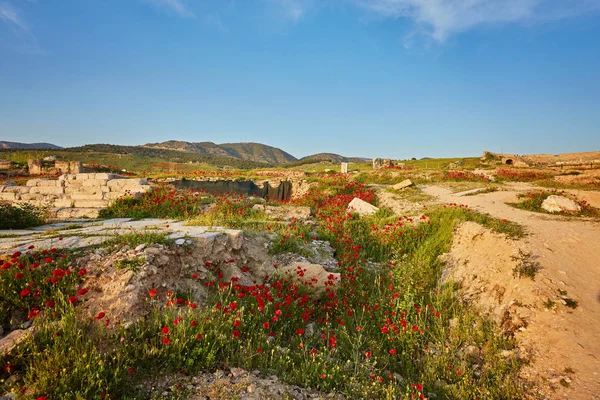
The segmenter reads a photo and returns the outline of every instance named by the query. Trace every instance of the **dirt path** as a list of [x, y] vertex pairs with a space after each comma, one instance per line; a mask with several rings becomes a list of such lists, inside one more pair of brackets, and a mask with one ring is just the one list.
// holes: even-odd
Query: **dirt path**
[[[517, 202], [517, 192], [532, 190], [529, 184], [516, 183], [504, 186], [506, 190], [472, 196], [463, 196], [448, 189], [437, 186], [423, 187], [424, 192], [438, 199], [439, 203], [458, 203], [499, 218], [517, 222], [526, 228], [528, 235], [518, 245], [530, 252], [543, 266], [530, 290], [540, 298], [532, 308], [527, 327], [516, 334], [519, 342], [534, 349], [529, 372], [540, 377], [552, 386], [553, 390], [544, 394], [553, 399], [600, 399], [600, 221], [546, 215], [525, 211], [508, 206], [506, 202]], [[549, 290], [566, 291], [569, 297], [577, 301], [579, 305], [574, 309], [563, 307], [540, 307], [540, 301], [545, 300]], [[470, 265], [472, 269], [488, 267], [493, 261], [488, 259], [480, 265]], [[589, 198], [598, 199], [598, 191], [585, 194]], [[496, 250], [490, 249], [489, 257], [494, 258]], [[478, 246], [474, 240], [469, 246]]]

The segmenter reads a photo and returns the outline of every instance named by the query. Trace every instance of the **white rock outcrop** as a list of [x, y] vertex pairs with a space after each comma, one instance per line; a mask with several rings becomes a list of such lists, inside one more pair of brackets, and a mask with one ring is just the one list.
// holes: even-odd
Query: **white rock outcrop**
[[582, 209], [576, 202], [568, 198], [563, 196], [551, 195], [546, 198], [540, 207], [546, 211], [553, 213], [556, 212], [578, 212]]
[[358, 198], [354, 198], [348, 205], [347, 212], [352, 213], [357, 213], [362, 216], [365, 215], [370, 215], [376, 213], [379, 209], [379, 208], [363, 200]]

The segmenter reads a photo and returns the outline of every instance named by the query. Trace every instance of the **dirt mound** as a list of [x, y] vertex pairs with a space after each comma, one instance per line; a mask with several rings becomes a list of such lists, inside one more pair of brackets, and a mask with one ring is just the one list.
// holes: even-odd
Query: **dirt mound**
[[103, 247], [78, 260], [79, 267], [87, 268], [87, 278], [82, 286], [96, 293], [84, 303], [90, 314], [96, 316], [100, 313], [111, 315], [115, 322], [131, 324], [151, 308], [149, 291], [154, 288], [160, 298], [165, 298], [168, 290], [173, 292], [171, 297], [176, 301], [183, 299], [192, 303], [202, 303], [208, 293], [207, 285], [221, 279], [229, 280], [233, 277], [237, 278], [240, 284], [248, 286], [263, 282], [274, 270], [274, 261], [265, 251], [268, 239], [264, 234], [248, 237], [239, 232], [237, 234], [225, 233], [214, 233], [201, 238], [190, 238], [180, 241], [181, 245], [166, 246], [159, 244], [148, 247], [141, 245], [133, 249], [126, 246], [120, 247], [108, 253]]
[[[453, 245], [450, 252], [440, 257], [448, 264], [442, 279], [458, 281], [462, 287], [460, 294], [462, 299], [477, 304], [500, 324], [507, 334], [514, 335], [520, 344], [518, 356], [530, 362], [529, 366], [523, 369], [523, 377], [538, 383], [537, 394], [555, 399], [598, 399], [600, 384], [597, 370], [598, 364], [592, 349], [587, 349], [583, 343], [587, 343], [585, 331], [590, 322], [584, 318], [579, 304], [582, 300], [577, 293], [567, 292], [565, 283], [551, 278], [544, 268], [545, 258], [529, 251], [529, 243], [514, 241], [472, 222], [465, 222], [456, 229]], [[589, 356], [583, 358], [582, 349]]]

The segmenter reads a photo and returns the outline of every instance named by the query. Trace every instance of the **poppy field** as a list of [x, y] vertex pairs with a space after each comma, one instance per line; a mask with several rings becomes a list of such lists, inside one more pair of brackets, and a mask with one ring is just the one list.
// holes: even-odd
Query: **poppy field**
[[[90, 315], [84, 306], [90, 297], [99, 295], [87, 287], [88, 272], [76, 262], [85, 250], [36, 249], [0, 256], [0, 322], [4, 328], [32, 325], [33, 334], [0, 360], [0, 393], [12, 393], [18, 398], [45, 399], [122, 399], [153, 398], [152, 383], [155, 378], [173, 373], [193, 374], [214, 369], [239, 367], [278, 377], [285, 382], [341, 394], [354, 399], [522, 399], [529, 385], [518, 376], [526, 360], [517, 356], [514, 339], [471, 304], [460, 299], [455, 283], [441, 279], [444, 267], [437, 257], [449, 249], [456, 224], [470, 219], [515, 238], [522, 234], [517, 225], [471, 211], [468, 207], [457, 204], [433, 207], [418, 217], [397, 216], [383, 209], [369, 217], [346, 213], [347, 204], [355, 197], [377, 205], [374, 190], [340, 175], [325, 176], [303, 197], [291, 203], [310, 206], [314, 211], [314, 223], [306, 224], [299, 220], [266, 222], [252, 210], [253, 201], [247, 198], [226, 196], [212, 198], [213, 205], [207, 211], [203, 195], [159, 187], [138, 200], [124, 199], [105, 211], [107, 216], [127, 216], [190, 219], [227, 226], [241, 227], [242, 220], [255, 220], [245, 229], [277, 233], [275, 242], [285, 249], [296, 249], [287, 242], [301, 246], [317, 239], [331, 242], [341, 277], [328, 276], [324, 291], [316, 296], [313, 282], [302, 282], [278, 273], [252, 285], [240, 285], [238, 278], [224, 279], [223, 270], [236, 259], [198, 259], [210, 272], [208, 279], [197, 281], [208, 289], [208, 297], [200, 299], [165, 286], [150, 289], [146, 296], [152, 312], [142, 315], [134, 325], [119, 326], [106, 311]], [[114, 241], [109, 251], [119, 251], [119, 242]], [[305, 274], [299, 267], [295, 274]]]

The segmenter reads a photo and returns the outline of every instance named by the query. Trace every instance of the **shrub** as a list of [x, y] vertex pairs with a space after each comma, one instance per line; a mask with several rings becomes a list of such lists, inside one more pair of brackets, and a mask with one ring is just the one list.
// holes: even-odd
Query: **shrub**
[[211, 201], [209, 198], [197, 191], [185, 190], [177, 190], [165, 185], [163, 185], [143, 194], [141, 198], [125, 197], [118, 199], [110, 206], [100, 211], [100, 218], [133, 218], [137, 219], [146, 218], [165, 218], [186, 219], [192, 217], [201, 213], [205, 205]]
[[24, 204], [16, 206], [9, 204], [0, 204], [0, 229], [19, 229], [37, 226], [44, 224], [47, 216], [46, 211], [42, 208], [28, 204]]

